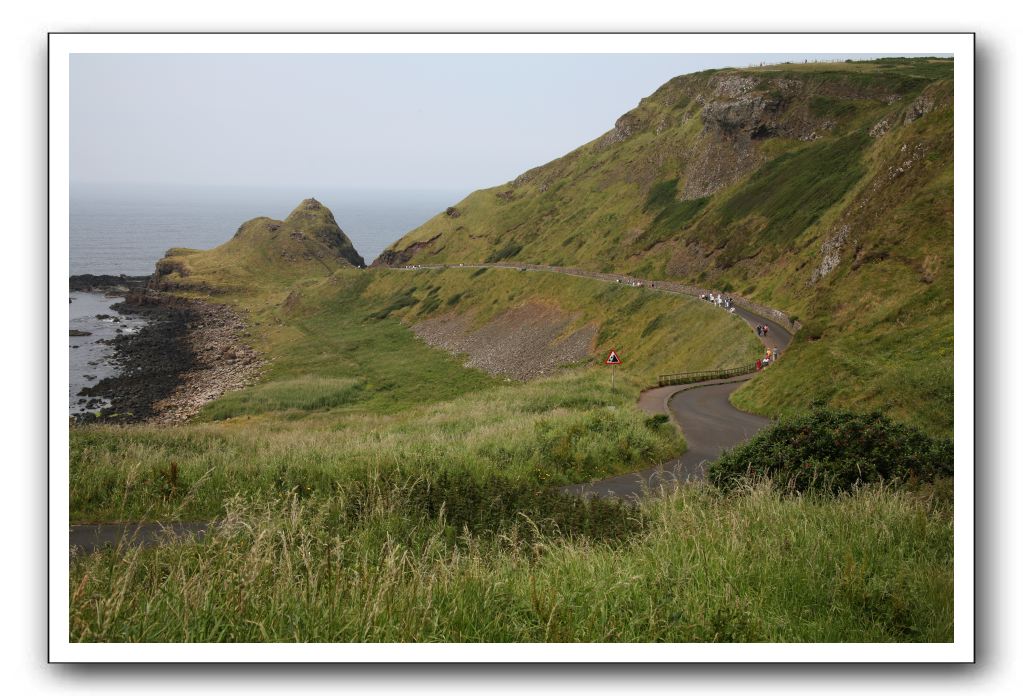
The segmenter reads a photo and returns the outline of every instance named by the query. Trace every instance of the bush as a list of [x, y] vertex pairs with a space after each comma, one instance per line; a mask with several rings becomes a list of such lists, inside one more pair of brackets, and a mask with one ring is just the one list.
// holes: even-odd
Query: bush
[[718, 487], [728, 491], [755, 478], [769, 478], [778, 486], [794, 492], [816, 491], [835, 493], [851, 490], [859, 484], [884, 481], [916, 484], [953, 476], [953, 449], [951, 440], [933, 438], [912, 427], [893, 422], [879, 412], [864, 414], [816, 408], [810, 413], [793, 419], [787, 419], [760, 433], [748, 442], [727, 452], [709, 467], [709, 480]]

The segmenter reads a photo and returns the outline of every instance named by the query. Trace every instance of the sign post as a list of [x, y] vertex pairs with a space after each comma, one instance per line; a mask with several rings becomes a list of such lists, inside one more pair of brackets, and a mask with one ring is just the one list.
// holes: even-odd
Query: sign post
[[612, 395], [614, 392], [615, 367], [621, 364], [622, 362], [617, 354], [616, 350], [612, 349], [605, 361], [605, 364], [612, 366], [611, 375], [611, 387]]

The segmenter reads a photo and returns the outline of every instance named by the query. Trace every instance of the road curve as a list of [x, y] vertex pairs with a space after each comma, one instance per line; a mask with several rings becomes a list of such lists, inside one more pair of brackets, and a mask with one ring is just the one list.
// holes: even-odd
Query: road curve
[[[668, 414], [685, 435], [688, 448], [682, 456], [654, 467], [593, 482], [563, 487], [561, 491], [586, 497], [614, 497], [637, 500], [642, 496], [705, 477], [707, 464], [717, 458], [723, 450], [744, 442], [770, 423], [769, 419], [740, 411], [731, 405], [729, 397], [741, 384], [756, 375], [682, 385], [652, 388], [643, 392], [637, 405], [643, 412]], [[87, 552], [124, 543], [134, 546], [152, 546], [187, 537], [201, 539], [209, 528], [209, 523], [149, 523], [130, 522], [69, 526], [69, 544], [72, 550]], [[777, 322], [737, 306], [734, 311], [754, 329], [756, 325], [767, 325], [768, 335], [758, 337], [764, 345], [774, 351], [786, 349], [792, 338], [791, 334]], [[516, 270], [511, 266], [490, 264], [446, 264], [417, 267], [421, 268], [488, 267]], [[525, 270], [533, 272], [552, 272], [573, 275], [584, 275], [572, 269], [534, 266]], [[650, 281], [641, 281], [649, 290], [674, 294], [691, 294], [678, 292]], [[607, 283], [638, 280], [627, 276], [602, 274], [597, 278]]]
[[[771, 419], [737, 410], [730, 402], [730, 395], [742, 384], [756, 375], [747, 375], [737, 378], [711, 380], [686, 385], [659, 387], [644, 391], [640, 396], [638, 407], [649, 414], [668, 414], [687, 439], [687, 450], [682, 456], [654, 467], [585, 484], [562, 487], [563, 492], [588, 497], [617, 497], [623, 499], [636, 499], [693, 480], [700, 480], [706, 477], [706, 465], [718, 458], [722, 452], [744, 442], [771, 423]], [[768, 325], [768, 335], [759, 337], [762, 343], [773, 352], [787, 348], [792, 336], [777, 323], [737, 308], [736, 312], [755, 330], [756, 325]]]

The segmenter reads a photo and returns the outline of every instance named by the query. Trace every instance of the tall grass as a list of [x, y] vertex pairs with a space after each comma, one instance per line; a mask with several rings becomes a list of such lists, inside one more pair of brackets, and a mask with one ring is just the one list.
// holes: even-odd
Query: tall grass
[[[409, 516], [406, 492], [320, 500], [240, 498], [232, 500], [221, 523], [200, 543], [174, 543], [149, 550], [119, 549], [71, 559], [71, 639], [81, 641], [779, 641], [817, 642], [948, 641], [952, 639], [952, 527], [950, 515], [919, 497], [875, 486], [833, 499], [782, 497], [765, 486], [726, 496], [707, 486], [690, 486], [637, 512], [648, 521], [611, 538], [593, 538], [572, 526], [539, 528], [543, 512], [521, 513], [495, 529], [454, 525], [444, 509]], [[344, 514], [354, 504], [360, 514]]]
[[[344, 482], [394, 471], [401, 476], [434, 478], [446, 471], [465, 471], [480, 480], [497, 474], [510, 481], [549, 486], [585, 481], [653, 465], [678, 454], [685, 445], [672, 426], [647, 421], [630, 405], [636, 389], [628, 384], [616, 398], [593, 372], [575, 372], [526, 384], [474, 393], [441, 404], [428, 404], [390, 414], [291, 411], [176, 428], [87, 426], [73, 429], [71, 444], [71, 518], [79, 521], [129, 519], [203, 519], [223, 513], [225, 501], [237, 494], [286, 493], [295, 489], [305, 495], [330, 495]], [[171, 465], [175, 466], [174, 483], [169, 483]], [[238, 399], [224, 401], [234, 407]]]

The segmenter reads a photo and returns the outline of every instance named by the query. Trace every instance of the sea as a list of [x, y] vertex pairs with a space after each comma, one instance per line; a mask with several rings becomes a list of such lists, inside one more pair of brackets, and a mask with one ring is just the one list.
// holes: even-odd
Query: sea
[[467, 190], [371, 190], [298, 188], [152, 187], [73, 185], [70, 200], [70, 274], [108, 274], [147, 275], [153, 272], [155, 262], [171, 247], [208, 249], [228, 241], [242, 223], [260, 215], [282, 220], [305, 198], [315, 198], [328, 207], [367, 264], [371, 263], [388, 245], [467, 195]]
[[[209, 249], [228, 241], [243, 222], [261, 215], [282, 220], [304, 199], [314, 197], [331, 210], [336, 220], [368, 265], [392, 242], [466, 196], [467, 190], [365, 190], [321, 188], [250, 188], [162, 186], [122, 186], [74, 184], [70, 199], [70, 274], [148, 275], [169, 247]], [[86, 407], [79, 390], [117, 372], [108, 340], [118, 333], [137, 331], [145, 322], [120, 316], [118, 323], [103, 315], [118, 316], [110, 307], [121, 299], [90, 293], [69, 293], [69, 328], [89, 334], [69, 338], [71, 349], [69, 384], [69, 413], [83, 413]]]

